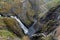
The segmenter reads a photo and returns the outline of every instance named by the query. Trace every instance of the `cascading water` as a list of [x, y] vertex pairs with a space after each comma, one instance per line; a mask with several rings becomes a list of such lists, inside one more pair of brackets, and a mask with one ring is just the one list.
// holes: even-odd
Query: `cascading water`
[[21, 19], [19, 19], [15, 16], [11, 16], [12, 19], [13, 17], [16, 21], [17, 19], [17, 21], [22, 29], [23, 29], [25, 34], [29, 35], [29, 37], [33, 37], [31, 36], [39, 29], [35, 30], [34, 28], [34, 24], [35, 25], [37, 21], [36, 19], [34, 23], [28, 30], [26, 27], [20, 20]]
[[0, 16], [1, 18], [1, 14]]
[[17, 23], [19, 23], [21, 28], [23, 29], [25, 34], [29, 33], [28, 32], [28, 30], [20, 20], [15, 16], [11, 16], [11, 18], [13, 18], [19, 22]]

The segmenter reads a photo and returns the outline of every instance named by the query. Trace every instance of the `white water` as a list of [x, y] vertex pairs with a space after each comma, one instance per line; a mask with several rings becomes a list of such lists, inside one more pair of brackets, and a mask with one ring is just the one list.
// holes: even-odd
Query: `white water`
[[1, 18], [1, 14], [0, 16]]
[[21, 28], [23, 29], [25, 34], [29, 33], [28, 32], [28, 30], [20, 20], [15, 16], [11, 16], [11, 18], [13, 18], [17, 20]]

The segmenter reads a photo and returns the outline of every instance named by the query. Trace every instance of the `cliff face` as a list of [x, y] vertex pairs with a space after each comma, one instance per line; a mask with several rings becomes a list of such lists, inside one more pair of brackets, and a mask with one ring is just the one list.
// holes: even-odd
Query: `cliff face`
[[[22, 40], [25, 40], [26, 39], [26, 40], [29, 40], [29, 37], [27, 36], [23, 33], [23, 30], [20, 28], [20, 26], [19, 26], [18, 22], [14, 19], [13, 18], [10, 18], [10, 16], [17, 16], [22, 21], [23, 24], [26, 25], [27, 28], [29, 28], [35, 22], [35, 20], [37, 20], [37, 23], [34, 26], [35, 29], [43, 26], [42, 31], [41, 32], [47, 31], [47, 27], [48, 25], [47, 24], [50, 23], [49, 25], [51, 24], [53, 24], [54, 21], [52, 21], [50, 20], [50, 22], [47, 22], [46, 24], [41, 24], [40, 19], [41, 17], [43, 17], [43, 20], [46, 17], [46, 15], [49, 14], [47, 13], [53, 7], [55, 8], [58, 5], [60, 4], [60, 0], [52, 0], [52, 1], [49, 1], [49, 0], [47, 1], [47, 0], [0, 0], [0, 15], [2, 15], [2, 17], [0, 17], [0, 38], [1, 38], [1, 40], [6, 40], [9, 39], [9, 40], [21, 40], [19, 37], [21, 37], [22, 38]], [[49, 31], [50, 29], [48, 29]], [[11, 31], [13, 31], [12, 33]], [[16, 34], [18, 35], [16, 36]], [[17, 36], [19, 36], [18, 38]], [[47, 40], [49, 40], [48, 38]], [[44, 37], [47, 38], [47, 37]], [[42, 39], [45, 40], [45, 39]], [[14, 33], [16, 33], [14, 34]], [[53, 13], [53, 12], [52, 12]], [[49, 20], [48, 20], [49, 21]], [[46, 29], [45, 29], [46, 28]], [[3, 35], [4, 34], [4, 35]], [[16, 38], [16, 39], [15, 39]]]
[[35, 0], [35, 3], [34, 0], [0, 0], [0, 14], [4, 15], [4, 16], [17, 15], [22, 21], [26, 26], [30, 26], [32, 22], [33, 23], [34, 22], [34, 18], [39, 17], [40, 18], [51, 8], [56, 6], [60, 4], [60, 1], [59, 0], [55, 1], [57, 0], [48, 1], [50, 0], [46, 1], [47, 0], [36, 0], [38, 1]]

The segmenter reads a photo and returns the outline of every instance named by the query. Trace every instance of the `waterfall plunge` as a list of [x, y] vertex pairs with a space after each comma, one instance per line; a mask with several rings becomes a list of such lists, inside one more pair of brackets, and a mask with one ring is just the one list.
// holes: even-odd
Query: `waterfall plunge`
[[21, 19], [19, 19], [15, 16], [11, 16], [12, 19], [13, 17], [16, 21], [17, 19], [17, 21], [22, 29], [23, 29], [25, 34], [29, 33], [28, 32], [28, 30], [20, 20]]
[[35, 25], [37, 21], [36, 19], [32, 26], [28, 29], [24, 26], [24, 24], [19, 20], [21, 19], [19, 19], [15, 16], [11, 16], [11, 18], [13, 18], [18, 21], [18, 22], [20, 26], [24, 31], [25, 34], [29, 35], [29, 37], [33, 37], [31, 36], [38, 30], [37, 28], [35, 31], [34, 26]]

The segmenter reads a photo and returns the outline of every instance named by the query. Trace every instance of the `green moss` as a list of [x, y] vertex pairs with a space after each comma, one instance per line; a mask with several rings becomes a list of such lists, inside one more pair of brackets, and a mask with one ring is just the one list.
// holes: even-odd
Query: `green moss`
[[29, 18], [29, 21], [34, 21], [33, 18], [33, 17], [35, 14], [34, 10], [30, 9], [28, 9], [26, 15], [28, 20]]
[[4, 17], [0, 17], [0, 29], [6, 29], [6, 25], [3, 20], [2, 18]]
[[6, 24], [2, 21], [4, 20], [0, 19], [0, 26], [6, 26]]
[[13, 40], [19, 38], [17, 39], [22, 40], [13, 33], [7, 30], [0, 30], [0, 36], [2, 40], [5, 39], [3, 40], [7, 40], [9, 37], [10, 39], [9, 40]]
[[20, 37], [23, 37], [24, 35], [24, 34], [21, 28], [20, 29], [20, 25], [18, 25], [18, 23], [15, 19], [11, 18], [5, 18], [3, 19], [6, 24], [7, 28], [11, 31], [15, 33]]
[[49, 2], [45, 5], [47, 9], [49, 9], [58, 5], [60, 5], [60, 0], [53, 0]]
[[25, 21], [26, 25], [32, 24], [31, 23], [31, 21], [27, 20]]
[[9, 36], [13, 38], [16, 36], [13, 34], [13, 33], [6, 30], [0, 30], [0, 36], [6, 37], [7, 38]]
[[16, 9], [14, 11], [15, 14], [16, 12], [16, 14], [21, 12], [21, 0], [0, 0], [0, 13], [7, 13], [8, 14], [11, 10], [12, 8]]
[[[19, 29], [16, 28], [19, 26], [16, 26], [17, 24], [15, 19], [7, 17], [0, 17], [0, 37], [2, 37], [2, 40], [6, 40], [5, 39], [7, 40], [8, 38], [8, 37], [13, 40], [13, 39], [17, 38], [16, 39], [18, 38], [19, 40], [20, 38], [16, 36], [17, 35], [12, 32], [17, 31], [15, 32], [19, 31]], [[7, 23], [7, 24], [6, 25], [6, 23]], [[8, 26], [7, 27], [7, 25], [8, 25]], [[7, 28], [4, 28], [5, 27]], [[14, 31], [11, 31], [12, 30]], [[21, 31], [22, 30], [20, 30], [20, 31]]]

